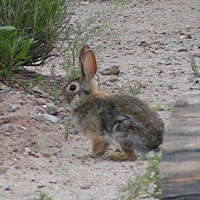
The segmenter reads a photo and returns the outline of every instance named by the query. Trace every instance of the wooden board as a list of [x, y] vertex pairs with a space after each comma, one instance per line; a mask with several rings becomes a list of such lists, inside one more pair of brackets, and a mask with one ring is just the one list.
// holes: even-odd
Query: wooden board
[[196, 94], [187, 94], [182, 96], [175, 104], [172, 111], [171, 119], [169, 123], [166, 128], [163, 145], [163, 157], [160, 166], [160, 177], [162, 194], [161, 195], [161, 199], [164, 200], [176, 199], [177, 200], [200, 200], [200, 93]]

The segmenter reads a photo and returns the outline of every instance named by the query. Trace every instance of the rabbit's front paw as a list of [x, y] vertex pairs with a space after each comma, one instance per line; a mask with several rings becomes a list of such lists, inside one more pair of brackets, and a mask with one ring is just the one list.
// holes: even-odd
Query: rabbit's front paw
[[132, 152], [130, 153], [123, 153], [114, 151], [110, 151], [112, 152], [109, 152], [105, 154], [104, 155], [105, 158], [110, 160], [119, 161], [134, 161], [136, 159]]
[[93, 152], [89, 152], [83, 155], [77, 156], [80, 160], [81, 159], [94, 158], [98, 156]]

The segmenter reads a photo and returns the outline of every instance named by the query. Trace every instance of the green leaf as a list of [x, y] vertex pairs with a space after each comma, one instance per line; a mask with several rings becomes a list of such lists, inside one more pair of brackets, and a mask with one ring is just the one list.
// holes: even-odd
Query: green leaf
[[28, 38], [27, 38], [24, 44], [22, 45], [24, 45], [21, 51], [16, 57], [17, 60], [24, 59], [25, 59], [26, 55], [27, 57], [28, 49], [29, 49], [32, 42], [32, 39]]
[[15, 30], [16, 28], [12, 26], [3, 26], [1, 27], [0, 28], [0, 32], [11, 31]]

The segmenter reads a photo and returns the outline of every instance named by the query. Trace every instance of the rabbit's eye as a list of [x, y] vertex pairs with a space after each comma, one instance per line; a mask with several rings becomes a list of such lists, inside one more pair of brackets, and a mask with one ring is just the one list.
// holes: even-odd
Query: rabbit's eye
[[76, 89], [76, 85], [72, 84], [71, 86], [70, 84], [69, 90], [71, 91], [75, 91]]

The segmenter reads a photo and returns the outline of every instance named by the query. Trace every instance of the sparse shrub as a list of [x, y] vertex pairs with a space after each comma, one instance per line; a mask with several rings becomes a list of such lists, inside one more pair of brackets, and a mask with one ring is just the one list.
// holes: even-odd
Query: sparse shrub
[[69, 27], [65, 34], [65, 41], [67, 44], [67, 48], [62, 52], [61, 52], [64, 58], [65, 58], [64, 67], [67, 73], [67, 78], [70, 80], [78, 76], [80, 76], [79, 63], [78, 58], [81, 47], [89, 42], [88, 41], [102, 33], [104, 31], [108, 24], [108, 20], [110, 19], [103, 14], [105, 14], [103, 10], [102, 12], [92, 15], [85, 20], [84, 21], [80, 19], [77, 20], [73, 22], [73, 25], [69, 26]]
[[199, 67], [196, 63], [196, 59], [195, 61], [194, 55], [191, 59], [191, 67], [193, 72], [195, 76], [200, 76], [200, 65]]
[[138, 175], [134, 181], [130, 183], [125, 187], [125, 191], [127, 192], [124, 198], [124, 200], [132, 200], [137, 198], [138, 197], [143, 197], [147, 198], [148, 197], [159, 198], [160, 196], [161, 191], [160, 191], [159, 172], [159, 165], [161, 158], [161, 153], [157, 153], [159, 154], [154, 157], [149, 159], [149, 163], [145, 173], [142, 175]]
[[64, 132], [65, 130], [64, 135], [66, 140], [68, 140], [69, 137], [71, 133], [71, 131], [73, 127], [73, 126], [70, 119], [67, 119], [63, 124], [64, 128]]
[[133, 96], [137, 96], [140, 92], [143, 86], [141, 83], [138, 83], [134, 86], [130, 86], [129, 89], [129, 93], [133, 95]]
[[[71, 16], [67, 2], [63, 0], [25, 0], [27, 1], [19, 0], [1, 0], [0, 3], [0, 45], [0, 75], [6, 77], [11, 83], [11, 79], [13, 71], [17, 70], [23, 66], [38, 66], [44, 63], [49, 57], [53, 55], [52, 51], [61, 35], [63, 30], [70, 20]], [[5, 30], [4, 26], [11, 26], [16, 27], [8, 30], [8, 28]]]
[[5, 172], [9, 169], [5, 167], [0, 167], [0, 175], [4, 173], [7, 173]]

